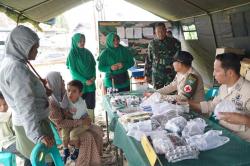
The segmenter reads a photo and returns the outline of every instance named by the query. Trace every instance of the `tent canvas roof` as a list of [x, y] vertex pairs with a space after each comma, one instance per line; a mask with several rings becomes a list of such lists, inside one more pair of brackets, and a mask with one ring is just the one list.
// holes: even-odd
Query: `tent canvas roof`
[[250, 0], [125, 0], [142, 8], [151, 12], [157, 15], [166, 19], [175, 21], [176, 20], [180, 20], [185, 18], [190, 17], [201, 15], [218, 11], [233, 7], [250, 3]]
[[[236, 6], [245, 4], [250, 3], [250, 0], [125, 0], [142, 8], [151, 12], [163, 18], [170, 20], [179, 20], [185, 18], [199, 15], [206, 14], [206, 12], [213, 12]], [[26, 17], [34, 21], [39, 22], [44, 22], [76, 6], [91, 0], [29, 0], [20, 0], [16, 1], [4, 0], [0, 0], [0, 6], [7, 7], [13, 11], [14, 10], [17, 14], [22, 13]]]
[[16, 1], [4, 0], [0, 0], [0, 6], [8, 7], [8, 8], [17, 12], [17, 16], [20, 13], [26, 17], [34, 21], [39, 22], [43, 22], [47, 21], [64, 12], [76, 6], [89, 1], [91, 0], [20, 0]]

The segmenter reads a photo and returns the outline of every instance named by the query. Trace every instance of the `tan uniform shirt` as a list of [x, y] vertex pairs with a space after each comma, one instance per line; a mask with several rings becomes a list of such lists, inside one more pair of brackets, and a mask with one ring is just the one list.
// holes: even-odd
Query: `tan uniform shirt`
[[[202, 113], [206, 113], [213, 112], [215, 108], [216, 105], [223, 100], [229, 100], [236, 104], [236, 109], [243, 112], [247, 114], [250, 114], [250, 82], [246, 80], [242, 77], [241, 76], [232, 88], [231, 86], [231, 90], [228, 90], [228, 88], [225, 84], [220, 86], [218, 96], [217, 96], [211, 101], [205, 102], [201, 102], [200, 104]], [[245, 140], [250, 141], [250, 128], [244, 125], [237, 125], [228, 123], [224, 121], [220, 121], [220, 124], [225, 127], [233, 131]]]
[[[204, 100], [204, 88], [203, 81], [200, 75], [194, 68], [190, 68], [190, 70], [186, 73], [185, 74], [177, 73], [174, 80], [169, 84], [160, 89], [157, 90], [158, 92], [162, 94], [162, 98], [165, 100], [171, 101], [179, 99], [181, 100], [185, 100], [188, 98], [183, 94], [185, 94], [184, 90], [185, 82], [189, 74], [191, 73], [197, 76], [197, 84], [196, 89], [195, 89], [191, 98], [193, 100], [197, 102], [205, 101]], [[177, 95], [168, 95], [173, 92], [174, 92], [177, 91]]]

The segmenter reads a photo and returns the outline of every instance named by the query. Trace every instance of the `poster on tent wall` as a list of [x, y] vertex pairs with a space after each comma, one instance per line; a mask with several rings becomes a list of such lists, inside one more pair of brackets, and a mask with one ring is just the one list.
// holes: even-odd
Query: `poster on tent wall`
[[[99, 54], [105, 47], [106, 39], [106, 35], [111, 32], [113, 32], [120, 36], [120, 44], [126, 47], [128, 47], [136, 60], [137, 64], [145, 61], [145, 56], [147, 55], [148, 47], [148, 43], [155, 37], [154, 30], [154, 25], [158, 22], [148, 21], [100, 21], [98, 22], [99, 42]], [[165, 22], [165, 24], [167, 28], [171, 28], [171, 24], [169, 22]]]

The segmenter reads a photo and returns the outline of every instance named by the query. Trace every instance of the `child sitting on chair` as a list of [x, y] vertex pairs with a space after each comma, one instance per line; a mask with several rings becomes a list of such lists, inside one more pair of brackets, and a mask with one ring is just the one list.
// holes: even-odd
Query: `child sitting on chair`
[[[67, 85], [67, 95], [65, 95], [61, 104], [61, 107], [65, 110], [64, 114], [66, 118], [75, 119], [80, 119], [89, 118], [88, 111], [85, 101], [81, 98], [82, 94], [83, 85], [80, 81], [76, 80], [71, 80]], [[81, 134], [88, 129], [88, 126], [83, 125], [85, 126], [81, 126], [74, 128], [62, 128], [62, 137], [64, 149], [64, 154], [63, 159], [65, 164], [69, 155], [72, 160], [76, 160], [78, 156], [79, 152], [79, 148], [80, 144], [79, 139], [79, 135]], [[69, 141], [75, 146], [73, 153], [70, 156], [69, 147], [68, 149]]]
[[8, 106], [1, 92], [0, 93], [0, 151], [13, 153], [24, 159], [24, 166], [31, 166], [29, 159], [25, 158], [21, 153], [17, 151], [16, 146], [16, 138], [15, 134], [13, 130], [12, 123], [12, 115], [11, 110]]

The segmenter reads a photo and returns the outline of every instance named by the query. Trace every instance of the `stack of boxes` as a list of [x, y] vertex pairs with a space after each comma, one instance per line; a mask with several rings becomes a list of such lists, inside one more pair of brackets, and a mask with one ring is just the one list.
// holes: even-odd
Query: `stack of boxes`
[[241, 67], [240, 74], [244, 77], [246, 77], [244, 78], [250, 81], [250, 59], [248, 58], [244, 58], [241, 62]]
[[244, 49], [232, 48], [217, 48], [216, 51], [216, 55], [224, 53], [233, 53], [238, 55], [242, 57], [244, 56], [245, 52], [245, 50]]
[[148, 89], [148, 83], [145, 81], [144, 76], [144, 68], [132, 67], [127, 71], [129, 71], [131, 78], [131, 87], [132, 89], [130, 90], [140, 91], [144, 91]]

